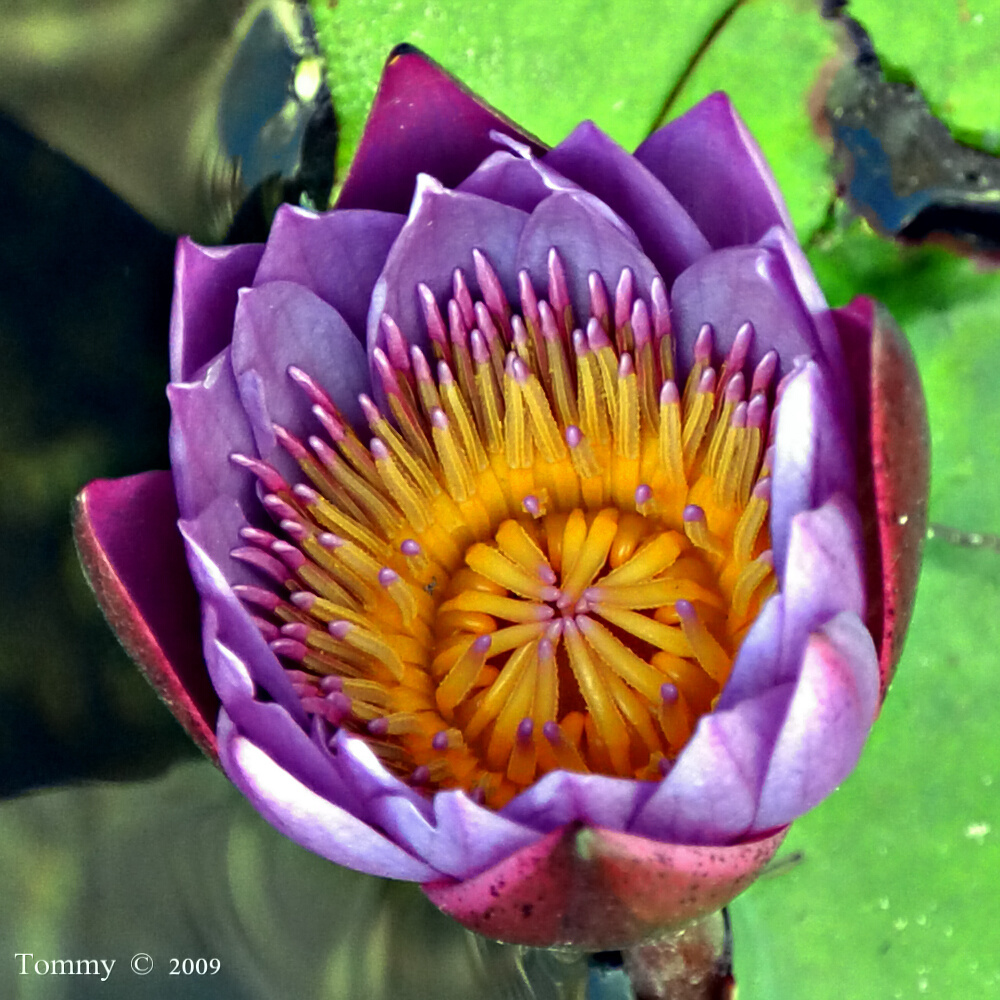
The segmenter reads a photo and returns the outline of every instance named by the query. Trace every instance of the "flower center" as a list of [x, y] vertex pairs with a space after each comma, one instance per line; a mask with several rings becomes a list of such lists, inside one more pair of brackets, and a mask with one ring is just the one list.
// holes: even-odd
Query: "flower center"
[[481, 301], [474, 301], [462, 271], [456, 271], [446, 321], [428, 288], [418, 288], [438, 372], [387, 315], [381, 319], [385, 345], [373, 357], [390, 414], [360, 398], [373, 437], [366, 449], [321, 387], [305, 372], [290, 368], [326, 435], [303, 441], [275, 426], [277, 438], [309, 481], [290, 484], [267, 462], [234, 454], [263, 483], [263, 503], [282, 534], [246, 527], [234, 556], [260, 570], [276, 586], [236, 588], [286, 669], [307, 713], [333, 728], [360, 734], [388, 768], [420, 788], [463, 788], [496, 809], [548, 771], [562, 769], [654, 780], [664, 775], [728, 679], [735, 652], [775, 582], [765, 526], [769, 502], [768, 401], [778, 357], [769, 352], [754, 370], [748, 394], [743, 370], [754, 332], [745, 324], [717, 373], [710, 327], [700, 331], [683, 390], [679, 389], [665, 290], [656, 278], [648, 303], [634, 294], [632, 272], [623, 271], [611, 308], [600, 276], [590, 274], [590, 318], [575, 329], [560, 257], [552, 250], [547, 300], [539, 300], [526, 273], [519, 275], [520, 315], [513, 312], [488, 261], [474, 252]]

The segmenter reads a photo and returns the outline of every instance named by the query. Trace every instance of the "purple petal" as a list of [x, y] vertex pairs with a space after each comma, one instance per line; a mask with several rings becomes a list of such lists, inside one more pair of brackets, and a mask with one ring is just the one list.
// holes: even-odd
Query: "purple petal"
[[253, 284], [257, 286], [270, 281], [291, 281], [308, 288], [336, 310], [359, 339], [364, 340], [371, 293], [391, 247], [405, 220], [401, 215], [371, 211], [342, 211], [317, 213], [288, 205], [280, 205], [276, 214]]
[[185, 236], [178, 241], [175, 262], [175, 278], [170, 327], [170, 369], [172, 382], [186, 382], [192, 380], [198, 371], [225, 348], [230, 340], [238, 289], [251, 284], [264, 248], [261, 244], [246, 244], [228, 247], [202, 247]]
[[[552, 194], [553, 189], [546, 179], [546, 175], [537, 168], [537, 162], [507, 151], [497, 151], [488, 158], [455, 189], [460, 192], [477, 195], [529, 213], [535, 209], [539, 203]], [[565, 180], [565, 187], [578, 187]]]
[[613, 212], [595, 197], [558, 192], [544, 201], [531, 215], [521, 237], [516, 256], [516, 268], [528, 270], [536, 290], [540, 293], [548, 288], [548, 261], [550, 249], [554, 247], [560, 254], [566, 266], [567, 283], [577, 325], [581, 324], [590, 313], [588, 273], [594, 271], [600, 273], [607, 288], [614, 291], [624, 268], [631, 268], [635, 281], [636, 294], [649, 300], [652, 280], [657, 276], [656, 268], [640, 247], [637, 238]]
[[760, 149], [724, 93], [711, 94], [684, 115], [674, 120], [645, 140], [635, 152], [635, 157], [661, 181], [687, 211], [714, 248], [754, 243], [773, 225], [780, 225], [792, 232], [793, 227], [781, 194]]
[[737, 653], [731, 673], [720, 695], [716, 707], [719, 711], [733, 709], [740, 702], [765, 692], [778, 685], [781, 663], [782, 639], [784, 616], [784, 599], [779, 593], [767, 600], [743, 641]]
[[416, 881], [426, 881], [439, 876], [432, 868], [408, 854], [376, 830], [353, 815], [309, 789], [252, 742], [240, 734], [223, 711], [219, 722], [220, 755], [226, 772], [260, 814], [278, 830], [302, 846], [336, 863], [378, 876]]
[[730, 711], [717, 711], [702, 717], [689, 743], [685, 746], [673, 768], [639, 812], [628, 832], [656, 839], [693, 844], [726, 844], [743, 835], [753, 822], [774, 739], [792, 692], [792, 685], [784, 685], [742, 702]]
[[389, 256], [375, 289], [368, 319], [368, 347], [384, 346], [379, 324], [383, 312], [390, 314], [410, 342], [426, 347], [428, 340], [423, 314], [418, 305], [417, 284], [426, 283], [442, 305], [451, 296], [453, 269], [462, 267], [473, 294], [478, 294], [472, 250], [479, 249], [485, 254], [500, 277], [509, 300], [516, 303], [515, 248], [528, 217], [524, 212], [477, 196], [447, 190], [431, 177], [421, 176], [410, 214]]
[[415, 179], [419, 173], [432, 174], [448, 187], [454, 187], [497, 147], [489, 133], [495, 130], [527, 143], [538, 153], [545, 147], [479, 99], [427, 57], [409, 46], [399, 46], [389, 57], [364, 132], [336, 205], [340, 208], [368, 208], [405, 213], [413, 196]]
[[249, 425], [238, 395], [228, 348], [210, 364], [198, 382], [170, 384], [167, 389], [172, 415], [170, 434], [170, 455], [181, 518], [195, 518], [219, 497], [231, 498], [246, 512], [257, 508], [252, 476], [229, 461], [231, 453], [253, 454], [254, 444]]
[[841, 492], [850, 497], [855, 495], [855, 454], [841, 428], [839, 409], [833, 403], [823, 371], [813, 362], [809, 362], [789, 381], [778, 407], [772, 494], [771, 539], [779, 582], [783, 584], [792, 518], [801, 512], [819, 507], [834, 493]]
[[813, 319], [800, 298], [788, 264], [782, 255], [761, 247], [742, 247], [718, 251], [698, 260], [675, 281], [671, 293], [671, 314], [678, 345], [678, 358], [683, 372], [693, 363], [693, 345], [701, 326], [708, 322], [714, 327], [716, 356], [727, 354], [739, 328], [746, 321], [754, 323], [755, 335], [748, 357], [751, 368], [772, 348], [780, 355], [780, 375], [790, 371], [792, 360], [799, 356], [815, 357], [819, 352]]
[[646, 252], [668, 284], [683, 270], [710, 251], [709, 243], [678, 201], [648, 169], [590, 122], [583, 122], [561, 143], [544, 156], [542, 161], [602, 200], [633, 229]]
[[870, 634], [855, 613], [843, 612], [809, 638], [801, 674], [771, 758], [752, 832], [761, 832], [785, 824], [817, 804], [838, 786], [855, 766], [874, 719], [878, 701], [879, 673], [876, 652]]
[[546, 775], [516, 797], [500, 811], [502, 815], [544, 833], [575, 821], [591, 826], [614, 830], [627, 830], [633, 816], [657, 786], [650, 782], [629, 781], [597, 775], [587, 775], [562, 771], [557, 771]]
[[199, 640], [200, 620], [198, 597], [193, 587], [177, 525], [178, 511], [172, 478], [169, 472], [151, 472], [118, 480], [99, 480], [88, 485], [77, 498], [74, 514], [74, 534], [87, 577], [109, 621], [124, 646], [184, 728], [207, 754], [217, 757], [214, 727], [220, 701], [209, 682]]
[[302, 477], [297, 463], [278, 447], [272, 424], [278, 423], [302, 439], [319, 428], [305, 396], [287, 372], [292, 364], [304, 370], [323, 386], [350, 421], [360, 427], [363, 422], [357, 394], [369, 391], [368, 364], [364, 348], [338, 313], [312, 292], [292, 282], [276, 281], [241, 292], [237, 307], [232, 350], [232, 362], [242, 403], [250, 421], [258, 452], [294, 482]]
[[[211, 536], [226, 522], [226, 501], [221, 500], [198, 519], [179, 522], [179, 529], [186, 544], [187, 556], [194, 583], [202, 598], [202, 627], [203, 647], [209, 672], [221, 700], [233, 712], [234, 699], [252, 697], [253, 689], [247, 692], [241, 682], [234, 681], [231, 661], [219, 658], [216, 640], [234, 653], [250, 678], [288, 711], [304, 727], [306, 716], [281, 664], [268, 646], [245, 608], [232, 591], [231, 581], [240, 577], [225, 572], [210, 554], [209, 547], [213, 542], [220, 547], [226, 543]], [[228, 512], [237, 509], [231, 505]]]

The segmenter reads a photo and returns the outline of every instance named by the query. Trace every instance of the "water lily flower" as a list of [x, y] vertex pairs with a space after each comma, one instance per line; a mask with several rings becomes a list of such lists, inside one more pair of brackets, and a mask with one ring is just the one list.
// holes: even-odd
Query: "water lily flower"
[[90, 484], [77, 501], [77, 536], [85, 567], [112, 624], [186, 727], [267, 820], [308, 849], [363, 872], [422, 883], [429, 898], [471, 928], [507, 941], [619, 947], [718, 909], [755, 878], [795, 819], [837, 788], [855, 766], [899, 654], [914, 591], [926, 495], [926, 428], [920, 386], [904, 340], [869, 299], [830, 311], [811, 273], [763, 155], [724, 95], [711, 96], [628, 153], [588, 122], [551, 150], [490, 109], [417, 51], [402, 47], [390, 58], [360, 147], [333, 212], [281, 208], [266, 244], [211, 248], [179, 242], [171, 336], [172, 470]]

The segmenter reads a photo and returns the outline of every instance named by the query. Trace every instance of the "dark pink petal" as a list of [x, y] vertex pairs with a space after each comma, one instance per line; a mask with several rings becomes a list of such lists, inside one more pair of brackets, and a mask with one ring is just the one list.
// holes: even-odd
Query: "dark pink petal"
[[631, 819], [653, 791], [655, 786], [649, 782], [628, 781], [599, 775], [588, 775], [562, 771], [557, 771], [545, 775], [515, 798], [501, 810], [503, 815], [545, 833], [574, 821], [607, 829], [628, 829]]
[[771, 541], [779, 583], [783, 585], [792, 520], [797, 514], [819, 507], [836, 492], [854, 497], [856, 476], [853, 450], [841, 427], [838, 409], [833, 402], [825, 374], [816, 363], [809, 361], [789, 382], [783, 394], [778, 410], [772, 492]]
[[338, 208], [366, 208], [406, 213], [412, 197], [418, 173], [428, 173], [453, 188], [497, 147], [489, 132], [496, 130], [528, 144], [539, 153], [545, 146], [488, 106], [430, 59], [408, 45], [400, 45], [390, 54], [359, 146], [336, 204]]
[[878, 704], [879, 676], [877, 656], [870, 634], [856, 614], [843, 611], [808, 640], [799, 679], [773, 752], [752, 830], [762, 832], [789, 822], [813, 807], [834, 790], [853, 771], [874, 720]]
[[696, 844], [727, 844], [744, 835], [752, 824], [774, 741], [793, 690], [791, 685], [782, 685], [743, 701], [730, 710], [718, 710], [702, 717], [691, 739], [682, 751], [672, 769], [641, 808], [628, 832], [660, 840]]
[[726, 95], [720, 92], [709, 96], [684, 115], [672, 121], [644, 141], [635, 152], [635, 157], [656, 176], [687, 211], [714, 249], [756, 242], [772, 225], [780, 225], [792, 232], [793, 227], [781, 194], [760, 149]]
[[556, 170], [602, 200], [628, 224], [638, 237], [643, 248], [669, 286], [679, 273], [712, 248], [679, 202], [648, 169], [590, 122], [584, 122], [541, 159], [544, 164]]
[[288, 281], [275, 281], [241, 292], [236, 312], [232, 349], [232, 365], [236, 378], [240, 400], [249, 420], [259, 455], [271, 462], [293, 482], [303, 477], [297, 463], [278, 445], [273, 427], [275, 422], [303, 439], [320, 428], [300, 387], [288, 376], [288, 368], [294, 365], [305, 371], [323, 386], [351, 422], [360, 427], [363, 421], [357, 395], [369, 391], [368, 362], [363, 346], [338, 313], [310, 290]]
[[444, 306], [451, 294], [454, 269], [462, 268], [474, 296], [479, 294], [472, 251], [477, 248], [484, 253], [501, 279], [509, 301], [516, 302], [515, 249], [528, 217], [524, 212], [475, 195], [449, 191], [431, 177], [422, 177], [418, 185], [409, 216], [388, 258], [374, 290], [368, 328], [368, 347], [385, 346], [379, 322], [385, 312], [397, 323], [409, 342], [427, 347], [428, 339], [424, 318], [418, 304], [417, 285], [422, 282], [430, 288], [445, 313]]
[[198, 371], [226, 347], [230, 339], [238, 289], [251, 284], [264, 247], [260, 244], [247, 244], [228, 247], [203, 247], [183, 236], [176, 245], [175, 276], [170, 328], [170, 368], [172, 381], [185, 382], [193, 379]]
[[[617, 287], [623, 268], [630, 268], [634, 275], [636, 294], [649, 301], [651, 282], [657, 274], [656, 268], [643, 251], [631, 230], [602, 202], [590, 195], [576, 195], [572, 193], [556, 193], [540, 204], [530, 217], [521, 237], [516, 256], [517, 270], [526, 269], [539, 296], [548, 289], [548, 262], [550, 249], [554, 247], [570, 266], [566, 268], [567, 286], [577, 325], [584, 325], [589, 312], [588, 272], [595, 271], [601, 275], [607, 288], [612, 292]], [[586, 261], [586, 268], [575, 266], [577, 261]]]
[[715, 354], [724, 356], [729, 350], [739, 328], [747, 321], [754, 323], [755, 335], [749, 354], [749, 365], [754, 367], [768, 350], [777, 350], [780, 356], [779, 375], [789, 372], [797, 355], [815, 357], [819, 350], [813, 319], [800, 298], [790, 268], [784, 256], [762, 247], [742, 247], [718, 251], [700, 259], [678, 277], [671, 290], [671, 316], [677, 341], [678, 358], [683, 371], [693, 363], [693, 345], [701, 326], [706, 322], [714, 327]]
[[782, 841], [785, 831], [730, 847], [696, 847], [662, 843], [642, 837], [570, 824], [521, 849], [476, 877], [461, 882], [441, 881], [423, 885], [424, 892], [438, 907], [474, 931], [504, 941], [545, 947], [566, 944], [589, 951], [626, 947], [715, 910], [729, 901], [755, 879]]
[[254, 443], [249, 424], [239, 399], [228, 348], [207, 367], [200, 381], [170, 384], [167, 390], [172, 416], [170, 435], [170, 452], [180, 516], [186, 518], [196, 517], [216, 499], [226, 497], [236, 502], [245, 513], [258, 508], [253, 486], [253, 477], [228, 459], [233, 452], [254, 455]]
[[336, 310], [360, 340], [364, 340], [371, 294], [376, 280], [383, 267], [390, 248], [405, 220], [401, 215], [370, 211], [345, 211], [317, 213], [288, 205], [281, 205], [276, 213], [254, 281], [254, 286], [273, 281], [291, 281], [307, 288]]
[[222, 712], [219, 725], [220, 755], [226, 772], [260, 814], [278, 830], [302, 846], [332, 861], [373, 875], [418, 881], [436, 877], [433, 869], [410, 855], [356, 816], [313, 791], [295, 778], [246, 737], [241, 736], [226, 715]]
[[74, 531], [79, 554], [91, 587], [110, 624], [130, 656], [137, 662], [160, 696], [201, 749], [216, 760], [215, 722], [219, 700], [209, 681], [199, 639], [200, 623], [198, 599], [187, 568], [182, 540], [176, 525], [178, 513], [170, 472], [150, 472], [118, 480], [100, 480], [90, 483], [77, 497], [74, 509]]
[[847, 361], [862, 431], [857, 438], [859, 485], [864, 524], [869, 606], [867, 622], [880, 653], [881, 693], [883, 699], [897, 663], [912, 611], [926, 529], [929, 470], [929, 434], [926, 405], [909, 343], [883, 307], [866, 298], [859, 298], [833, 314]]

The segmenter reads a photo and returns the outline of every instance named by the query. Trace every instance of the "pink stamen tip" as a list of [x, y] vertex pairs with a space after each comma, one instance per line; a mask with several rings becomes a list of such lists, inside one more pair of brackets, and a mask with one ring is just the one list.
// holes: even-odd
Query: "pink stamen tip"
[[235, 464], [246, 469], [255, 475], [270, 493], [288, 491], [288, 484], [278, 471], [267, 463], [238, 453], [230, 454], [230, 460]]
[[388, 734], [388, 721], [384, 718], [377, 718], [369, 721], [366, 728], [371, 735], [381, 737]]
[[556, 248], [551, 247], [548, 254], [549, 299], [555, 309], [561, 313], [569, 304], [564, 265]]
[[430, 781], [431, 773], [429, 768], [425, 765], [418, 765], [411, 774], [409, 780], [410, 785], [421, 786], [425, 785]]
[[585, 597], [581, 597], [577, 602], [574, 608], [574, 615], [587, 615], [593, 610], [594, 610], [591, 604]]
[[309, 537], [310, 533], [307, 527], [298, 520], [284, 519], [278, 525], [286, 534], [297, 542], [302, 543]]
[[454, 377], [450, 366], [446, 361], [442, 360], [438, 362], [437, 371], [439, 385], [444, 386], [451, 385], [454, 381]]
[[713, 345], [713, 330], [711, 325], [707, 323], [702, 325], [696, 337], [693, 350], [694, 358], [696, 362], [710, 363]]
[[624, 268], [620, 275], [615, 294], [615, 323], [616, 329], [620, 329], [628, 323], [631, 315], [634, 295], [634, 275], [630, 268]]
[[230, 556], [238, 561], [254, 567], [269, 576], [279, 584], [283, 584], [288, 576], [288, 571], [283, 563], [259, 548], [253, 547], [242, 547], [231, 550]]
[[752, 493], [753, 497], [769, 503], [771, 496], [771, 488], [772, 482], [770, 477], [764, 477], [757, 482], [753, 488]]
[[269, 643], [271, 641], [278, 638], [280, 634], [278, 627], [273, 623], [264, 619], [251, 615], [251, 619], [261, 634], [265, 641]]
[[319, 502], [320, 496], [316, 490], [305, 484], [297, 484], [292, 488], [293, 495], [307, 505], [313, 505]]
[[537, 297], [534, 290], [529, 273], [522, 269], [517, 276], [519, 297], [521, 301], [522, 311], [526, 323], [537, 325], [540, 321]]
[[589, 351], [589, 345], [583, 331], [579, 329], [575, 329], [571, 336], [572, 344], [575, 354], [581, 358], [586, 356]]
[[586, 615], [577, 615], [573, 620], [581, 632], [586, 634], [593, 629], [593, 621]]
[[562, 635], [566, 619], [559, 618], [551, 622], [551, 623], [546, 629], [545, 636], [553, 644], [557, 642]]
[[268, 494], [263, 497], [262, 503], [269, 513], [278, 520], [287, 519], [293, 519], [297, 517], [297, 512], [286, 502], [279, 497], [273, 494]]
[[464, 272], [461, 268], [456, 268], [453, 274], [453, 299], [460, 309], [463, 320], [467, 328], [471, 328], [475, 323], [475, 317], [472, 298]]
[[517, 726], [516, 740], [521, 743], [526, 743], [532, 740], [534, 732], [534, 725], [533, 720], [529, 717], [524, 717]]
[[558, 724], [554, 721], [547, 721], [542, 728], [544, 737], [553, 745], [558, 745], [562, 738], [561, 730]]
[[752, 322], [746, 321], [738, 329], [729, 353], [727, 360], [729, 367], [738, 369], [742, 367], [745, 361], [754, 337], [754, 328]]
[[389, 567], [382, 567], [378, 573], [378, 580], [380, 585], [387, 588], [400, 580], [399, 574]]
[[707, 368], [702, 374], [698, 386], [698, 392], [703, 393], [714, 393], [716, 382], [716, 371], [712, 368]]
[[633, 305], [631, 319], [637, 350], [652, 341], [652, 330], [648, 308], [642, 299], [638, 299]]
[[675, 382], [671, 380], [668, 380], [663, 383], [660, 393], [660, 405], [672, 405], [680, 402], [680, 397], [678, 388]]
[[430, 339], [440, 345], [447, 345], [447, 332], [433, 292], [425, 283], [419, 283], [417, 288], [426, 325]]
[[726, 401], [735, 404], [739, 402], [743, 399], [745, 390], [745, 380], [742, 372], [738, 372], [730, 378], [726, 387], [725, 394]]
[[609, 308], [607, 294], [603, 279], [599, 272], [591, 271], [588, 275], [588, 286], [591, 312], [592, 316], [600, 321], [609, 318]]
[[762, 429], [767, 420], [768, 408], [766, 398], [761, 392], [752, 397], [748, 405], [747, 418], [747, 426], [758, 429]]
[[686, 523], [701, 522], [705, 522], [705, 511], [700, 505], [690, 504], [685, 507], [681, 516]]
[[290, 602], [296, 607], [306, 613], [310, 612], [318, 598], [317, 595], [307, 591], [295, 591], [289, 595]]
[[669, 316], [669, 304], [665, 286], [661, 277], [657, 275], [651, 283], [651, 292], [652, 318], [655, 332], [658, 338], [667, 335], [672, 331]]
[[382, 461], [389, 459], [389, 453], [388, 449], [381, 439], [377, 438], [372, 438], [369, 445], [370, 452], [376, 461]]
[[330, 635], [337, 639], [343, 640], [350, 631], [352, 627], [352, 623], [343, 619], [331, 621], [328, 625], [327, 629]]
[[554, 649], [552, 641], [548, 637], [544, 637], [539, 641], [538, 648], [538, 657], [543, 660], [550, 659], [554, 654]]
[[574, 600], [570, 595], [563, 593], [556, 602], [556, 607], [561, 610], [564, 611], [572, 605], [574, 604]]
[[318, 405], [313, 405], [312, 410], [313, 414], [321, 424], [334, 443], [339, 443], [346, 438], [346, 432], [345, 425], [328, 410]]
[[774, 555], [773, 550], [769, 549], [762, 552], [755, 561], [773, 568], [774, 564]]
[[555, 603], [561, 596], [561, 591], [557, 588], [553, 586], [544, 586], [540, 592], [541, 599], [546, 602]]
[[319, 681], [319, 688], [326, 694], [331, 694], [341, 692], [343, 688], [343, 678], [337, 675], [325, 675]]
[[618, 378], [625, 378], [631, 376], [635, 370], [633, 361], [631, 356], [627, 351], [620, 356], [618, 368]]
[[468, 327], [463, 316], [462, 311], [458, 304], [453, 299], [449, 301], [447, 309], [449, 328], [449, 333], [452, 344], [457, 346], [463, 344], [468, 335]]
[[318, 544], [322, 547], [328, 550], [336, 550], [345, 544], [344, 539], [334, 533], [328, 532], [322, 532], [317, 537]]
[[533, 495], [526, 495], [522, 501], [522, 508], [528, 513], [533, 516], [539, 516], [541, 508], [537, 496]]
[[673, 767], [673, 762], [664, 756], [658, 762], [658, 768], [662, 777], [665, 777], [669, 774]]
[[498, 339], [499, 335], [489, 310], [485, 304], [481, 302], [477, 302], [474, 307], [476, 320], [478, 327], [487, 340], [492, 342]]
[[778, 353], [774, 350], [769, 350], [755, 368], [752, 380], [751, 395], [760, 392], [766, 392], [776, 371], [778, 362]]
[[275, 535], [265, 530], [250, 526], [245, 526], [239, 530], [240, 537], [247, 541], [265, 548], [268, 548], [273, 541], [277, 540]]
[[268, 647], [277, 655], [299, 662], [303, 660], [308, 653], [307, 647], [302, 643], [294, 639], [284, 637], [273, 640]]
[[570, 424], [566, 429], [564, 433], [564, 437], [567, 445], [571, 448], [575, 448], [579, 447], [583, 439], [583, 434], [580, 428], [576, 425]]
[[489, 634], [485, 634], [477, 637], [472, 644], [472, 648], [477, 654], [481, 655], [487, 653], [490, 649], [492, 645], [492, 636]]
[[605, 347], [610, 346], [610, 341], [605, 331], [599, 322], [595, 319], [590, 319], [587, 324], [586, 333], [589, 347], [592, 351], [596, 352]]
[[359, 402], [366, 420], [370, 424], [376, 423], [382, 419], [381, 413], [369, 396], [363, 393], [358, 396]]
[[677, 702], [679, 695], [679, 691], [676, 685], [670, 682], [666, 682], [661, 685], [660, 692], [661, 697], [664, 703], [669, 704], [673, 704]]
[[477, 279], [487, 305], [498, 316], [505, 317], [509, 315], [511, 311], [501, 284], [495, 270], [487, 258], [478, 248], [474, 248], [472, 252]]
[[310, 631], [310, 626], [305, 623], [297, 622], [293, 622], [281, 626], [280, 631], [283, 636], [304, 643]]
[[734, 410], [731, 418], [730, 425], [735, 428], [744, 428], [747, 424], [747, 419], [748, 405], [745, 401], [741, 401]]
[[640, 484], [635, 491], [634, 499], [637, 507], [644, 505], [652, 498], [652, 488], [647, 484]]
[[479, 330], [473, 330], [470, 335], [470, 348], [473, 359], [477, 364], [483, 364], [490, 361], [490, 353], [485, 340]]
[[593, 604], [596, 604], [600, 602], [603, 596], [602, 588], [596, 587], [588, 587], [581, 596]]
[[449, 422], [447, 416], [441, 408], [436, 407], [431, 410], [431, 425], [439, 430], [447, 430], [449, 427]]
[[515, 347], [525, 347], [528, 343], [528, 332], [524, 322], [521, 317], [515, 314], [511, 317], [510, 321], [512, 333], [512, 340]]
[[439, 752], [442, 752], [448, 749], [448, 737], [446, 731], [438, 731], [433, 737], [431, 741], [433, 749]]
[[415, 556], [421, 553], [421, 546], [413, 539], [406, 539], [401, 543], [400, 548], [401, 553], [407, 556]]
[[271, 552], [279, 558], [293, 571], [297, 571], [306, 564], [307, 560], [298, 548], [286, 542], [279, 540], [271, 545]]
[[696, 612], [692, 603], [684, 598], [675, 602], [675, 611], [681, 618], [688, 621], [692, 621], [697, 619]]
[[558, 578], [553, 569], [548, 564], [543, 564], [538, 569], [538, 576], [545, 584], [554, 585]]
[[560, 337], [560, 333], [552, 307], [547, 301], [541, 300], [538, 305], [542, 335], [546, 340], [558, 340]]
[[264, 588], [253, 585], [238, 584], [233, 587], [234, 594], [241, 600], [272, 612], [284, 602], [274, 593]]

